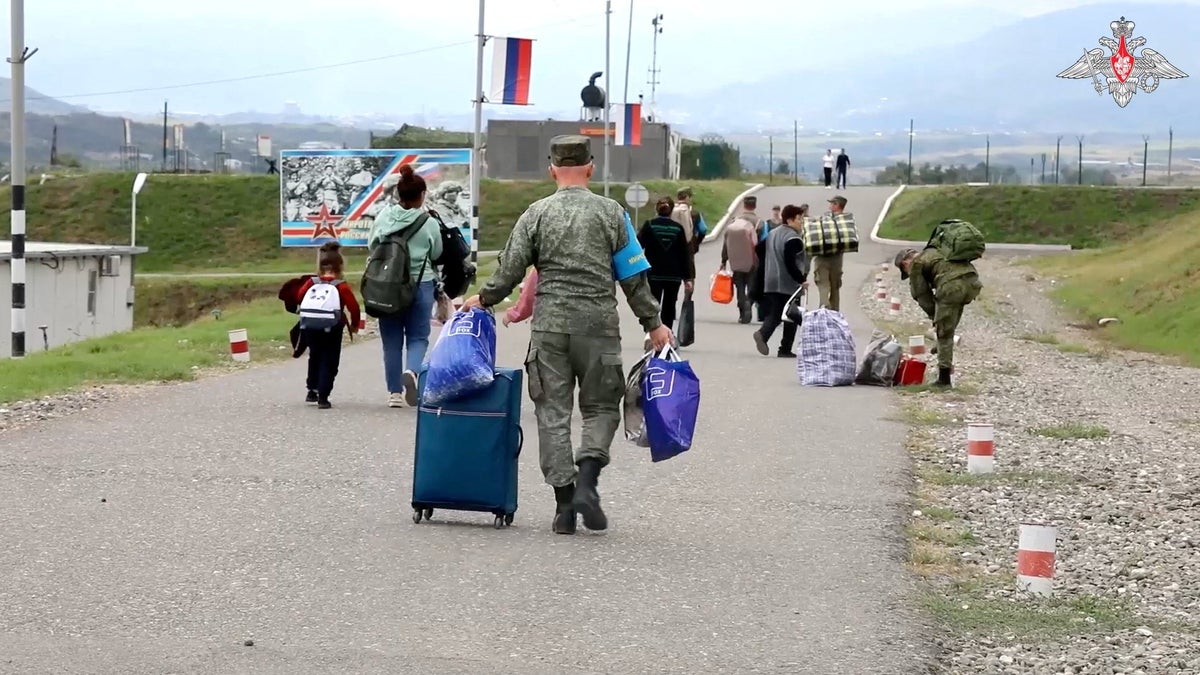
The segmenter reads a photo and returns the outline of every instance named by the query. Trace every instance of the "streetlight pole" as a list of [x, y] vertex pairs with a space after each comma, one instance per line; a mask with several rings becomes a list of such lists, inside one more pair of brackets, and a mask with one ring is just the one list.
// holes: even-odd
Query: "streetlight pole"
[[1035, 160], [1032, 156], [1030, 159], [1030, 185], [1034, 185], [1034, 172]]
[[611, 0], [606, 0], [606, 34], [605, 57], [605, 93], [606, 99], [604, 113], [604, 167], [603, 179], [605, 197], [610, 197], [610, 149], [612, 142], [612, 129], [610, 125], [611, 98], [611, 26], [612, 4]]
[[38, 49], [30, 50], [25, 46], [24, 25], [24, 0], [11, 0], [10, 6], [11, 40], [11, 55], [9, 59], [11, 66], [11, 113], [10, 117], [11, 137], [11, 260], [10, 264], [11, 284], [11, 358], [18, 359], [25, 357], [26, 291], [26, 263], [25, 256], [26, 234], [25, 189], [26, 188], [25, 83], [24, 64]]
[[1055, 184], [1059, 184], [1061, 172], [1060, 165], [1060, 153], [1062, 136], [1059, 135], [1056, 142], [1055, 165]]
[[912, 172], [913, 168], [912, 163], [913, 140], [914, 132], [914, 120], [910, 118], [909, 144], [908, 153], [907, 184], [912, 185]]
[[986, 136], [985, 159], [985, 182], [990, 184], [990, 135]]
[[1167, 185], [1172, 185], [1172, 162], [1173, 140], [1173, 127], [1169, 129], [1168, 163], [1167, 164]]
[[769, 158], [768, 162], [769, 178], [769, 184], [773, 184], [774, 165], [773, 158], [773, 136], [769, 136]]
[[1143, 163], [1143, 172], [1142, 185], [1144, 188], [1147, 184], [1148, 152], [1148, 143], [1149, 135], [1143, 135], [1144, 144]]
[[1041, 153], [1041, 184], [1045, 186], [1046, 180], [1046, 162], [1047, 158], [1046, 153]]
[[1082, 185], [1082, 145], [1084, 136], [1080, 135], [1081, 136], [1077, 136], [1078, 146], [1078, 185]]
[[477, 263], [479, 246], [479, 224], [480, 203], [482, 199], [480, 183], [482, 143], [482, 107], [485, 98], [483, 88], [483, 73], [484, 49], [487, 38], [485, 34], [485, 0], [479, 0], [478, 13], [477, 52], [474, 120], [473, 133], [473, 151], [471, 156], [470, 179], [470, 187], [472, 208], [471, 219], [472, 234], [471, 245], [471, 263]]

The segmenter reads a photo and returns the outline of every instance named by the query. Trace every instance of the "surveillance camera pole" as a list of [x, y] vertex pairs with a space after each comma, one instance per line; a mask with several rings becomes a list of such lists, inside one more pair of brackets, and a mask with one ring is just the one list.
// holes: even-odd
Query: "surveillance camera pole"
[[24, 0], [10, 0], [11, 24], [11, 113], [10, 117], [11, 135], [11, 287], [11, 358], [18, 359], [25, 357], [26, 289], [26, 265], [25, 254], [26, 232], [25, 191], [26, 184], [25, 93], [24, 63], [38, 50], [29, 51], [25, 45], [24, 26]]

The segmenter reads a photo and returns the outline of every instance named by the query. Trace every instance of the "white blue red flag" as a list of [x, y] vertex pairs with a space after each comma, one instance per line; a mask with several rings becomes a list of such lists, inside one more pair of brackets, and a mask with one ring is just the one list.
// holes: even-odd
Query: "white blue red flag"
[[642, 132], [641, 103], [617, 105], [617, 114], [615, 122], [615, 145], [622, 146], [626, 145], [639, 147], [642, 143]]
[[510, 105], [529, 105], [532, 40], [527, 38], [493, 38], [495, 42], [492, 69], [491, 95], [488, 99], [488, 103]]

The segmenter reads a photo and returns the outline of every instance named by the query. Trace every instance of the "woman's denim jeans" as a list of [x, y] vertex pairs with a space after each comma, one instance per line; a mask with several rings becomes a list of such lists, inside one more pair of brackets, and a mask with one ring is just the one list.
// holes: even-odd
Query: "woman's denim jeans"
[[396, 316], [379, 318], [378, 322], [383, 351], [385, 378], [389, 393], [398, 394], [403, 392], [403, 371], [408, 370], [418, 373], [428, 349], [434, 300], [435, 282], [431, 280], [420, 283], [413, 303], [405, 313]]

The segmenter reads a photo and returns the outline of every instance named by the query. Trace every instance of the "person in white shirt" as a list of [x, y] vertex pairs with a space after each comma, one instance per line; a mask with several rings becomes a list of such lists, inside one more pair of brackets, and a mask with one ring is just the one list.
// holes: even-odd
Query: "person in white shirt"
[[833, 172], [836, 158], [831, 149], [827, 149], [826, 153], [823, 158], [823, 162], [824, 182], [826, 189], [832, 189]]

